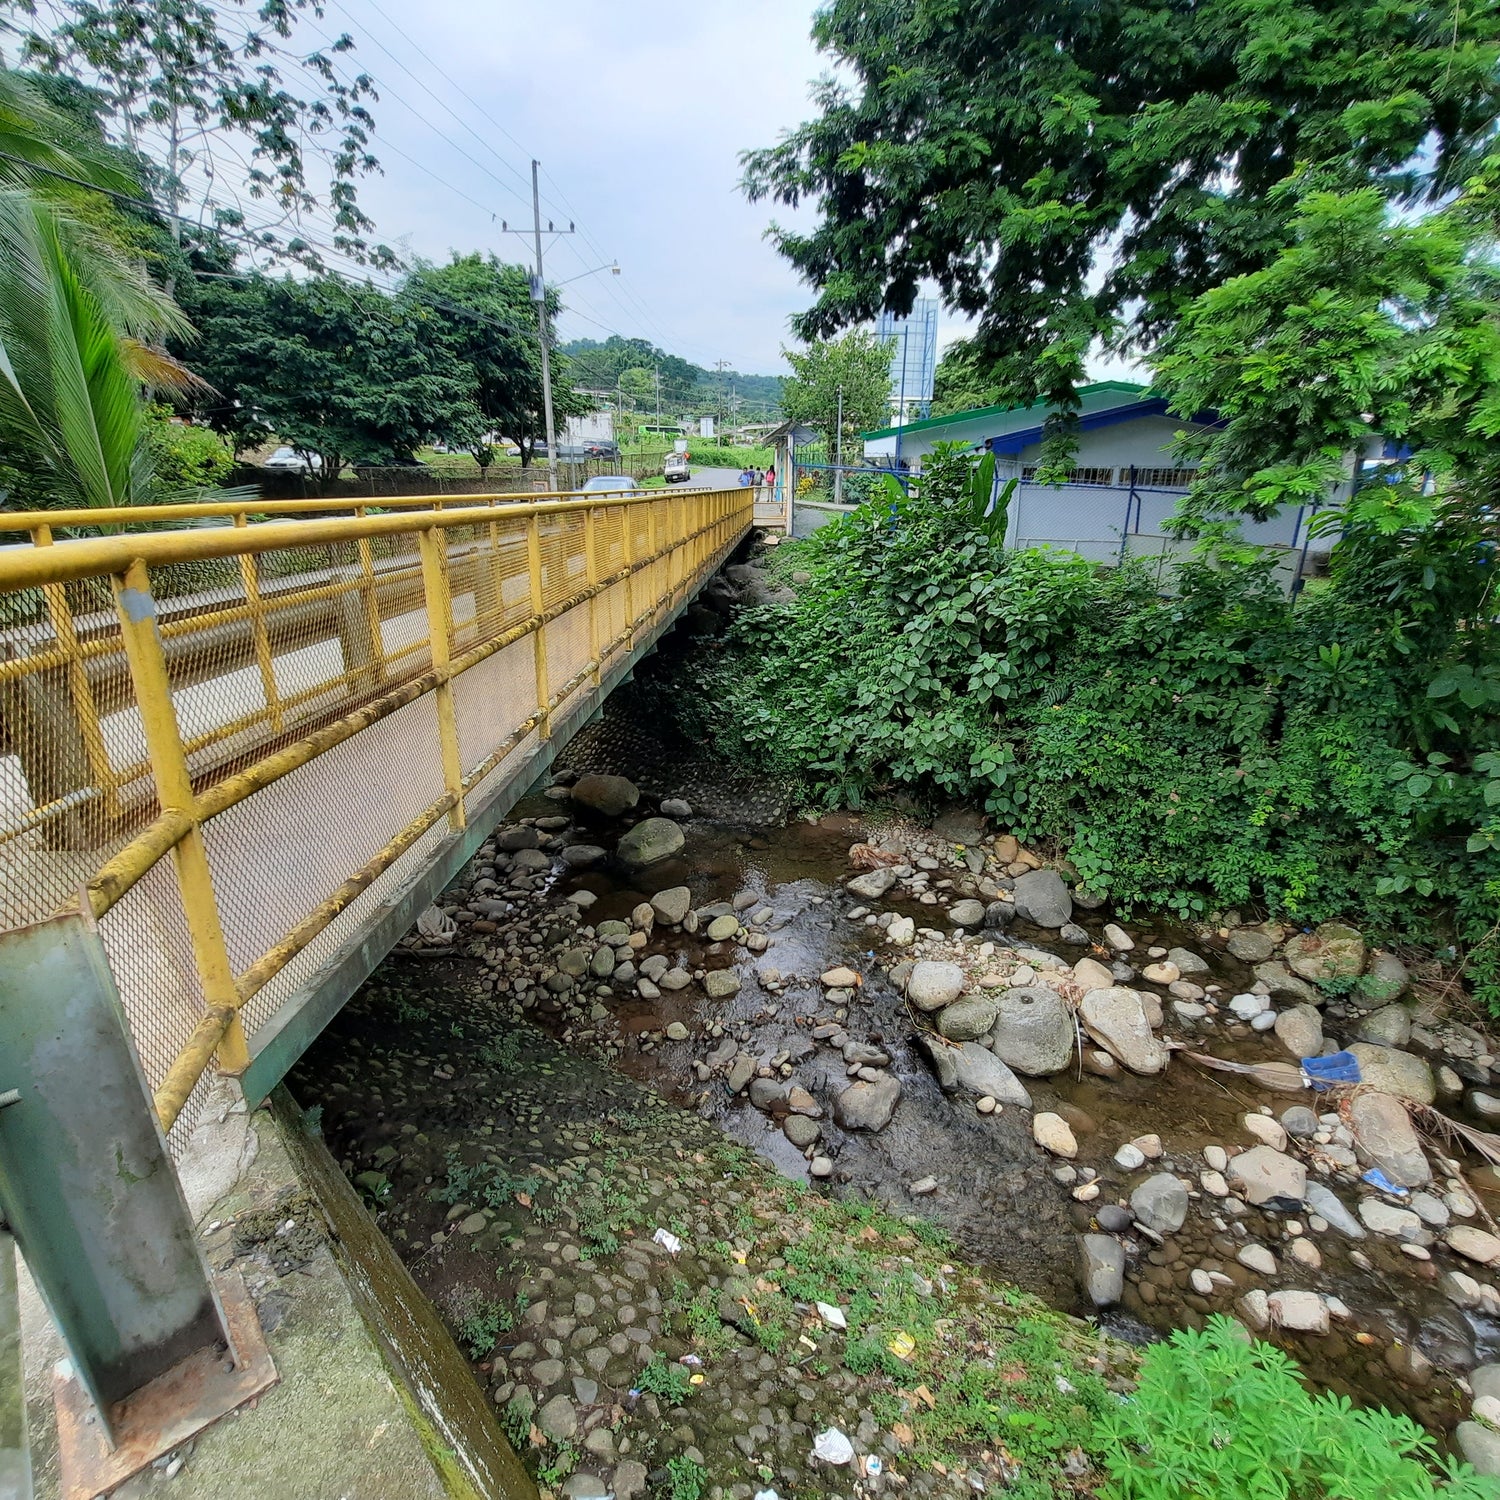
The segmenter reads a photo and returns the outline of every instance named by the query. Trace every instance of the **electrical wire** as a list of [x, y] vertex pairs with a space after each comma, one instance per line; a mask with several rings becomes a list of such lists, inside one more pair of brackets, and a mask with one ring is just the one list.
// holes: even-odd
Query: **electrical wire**
[[[429, 53], [374, 0], [364, 1], [420, 58], [444, 78], [444, 83], [468, 103], [490, 125], [529, 159], [534, 157], [507, 128], [431, 57]], [[370, 40], [396, 64], [525, 187], [529, 186], [522, 172], [495, 148], [492, 142], [473, 129], [442, 95], [437, 92], [372, 33]], [[606, 290], [628, 320], [645, 324], [646, 330], [659, 346], [693, 347], [681, 338], [670, 339], [630, 286], [619, 288], [611, 281], [606, 283]], [[559, 202], [544, 194], [539, 195], [559, 216], [576, 225], [580, 217], [549, 172], [543, 167], [540, 172], [557, 194]], [[612, 259], [583, 224], [579, 226], [578, 233], [598, 260]], [[580, 266], [587, 266], [587, 260], [577, 246], [565, 239], [560, 244], [577, 258]], [[359, 22], [342, 0], [333, 0], [334, 5], [353, 26]], [[595, 326], [608, 329], [609, 325], [596, 318], [583, 318]], [[436, 132], [463, 154], [463, 149], [441, 132]], [[634, 304], [633, 308], [621, 299], [621, 290]], [[409, 110], [411, 105], [393, 94]], [[699, 356], [709, 357], [698, 347]]]

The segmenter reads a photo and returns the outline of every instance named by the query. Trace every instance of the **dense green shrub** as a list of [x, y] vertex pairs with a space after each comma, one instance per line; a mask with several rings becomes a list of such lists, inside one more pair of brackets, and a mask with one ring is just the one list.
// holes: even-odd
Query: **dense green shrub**
[[170, 408], [162, 405], [148, 406], [146, 433], [157, 485], [163, 491], [170, 492], [218, 486], [226, 480], [235, 466], [234, 452], [228, 441], [208, 427], [174, 422]]
[[1432, 1477], [1437, 1455], [1431, 1438], [1409, 1419], [1378, 1409], [1355, 1409], [1345, 1397], [1311, 1394], [1300, 1381], [1296, 1364], [1274, 1345], [1249, 1341], [1238, 1324], [1216, 1315], [1202, 1332], [1180, 1330], [1145, 1352], [1137, 1391], [1098, 1423], [1095, 1445], [1110, 1476], [1100, 1500], [1427, 1500], [1496, 1500], [1500, 1485], [1450, 1461], [1442, 1466], [1445, 1483]]
[[687, 440], [691, 462], [694, 466], [739, 468], [750, 467], [764, 469], [771, 466], [775, 458], [775, 450], [768, 446], [743, 446], [725, 445], [706, 439], [689, 436]]
[[1391, 934], [1469, 949], [1471, 975], [1500, 1009], [1500, 654], [1490, 588], [1496, 565], [1492, 516], [1458, 497], [1418, 512], [1375, 491], [1350, 508], [1329, 576], [1290, 600], [1276, 578], [1274, 557], [1217, 534], [1158, 577], [1155, 564], [1098, 568], [1071, 552], [1001, 550], [972, 517], [969, 460], [952, 453], [930, 463], [923, 493], [896, 500], [889, 493], [776, 554], [778, 570], [811, 573], [796, 602], [744, 610], [726, 640], [699, 648], [691, 724], [732, 756], [804, 778], [810, 795], [830, 805], [859, 805], [896, 791], [975, 800], [1021, 837], [1062, 844], [1082, 881], [1115, 901], [1197, 916], [1216, 906], [1254, 903], [1301, 923], [1345, 915]]

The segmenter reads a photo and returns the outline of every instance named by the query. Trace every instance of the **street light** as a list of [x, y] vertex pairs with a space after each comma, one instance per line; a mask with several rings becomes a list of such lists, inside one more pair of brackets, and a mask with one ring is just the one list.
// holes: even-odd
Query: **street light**
[[621, 274], [621, 269], [617, 263], [611, 263], [581, 273], [564, 281], [552, 283], [556, 287], [561, 287], [588, 276], [608, 271], [617, 276]]

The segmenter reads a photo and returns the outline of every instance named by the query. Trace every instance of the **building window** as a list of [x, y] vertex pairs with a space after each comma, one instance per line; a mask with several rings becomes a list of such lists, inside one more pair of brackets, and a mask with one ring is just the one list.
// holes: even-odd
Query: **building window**
[[[1115, 470], [1111, 467], [1076, 467], [1068, 472], [1065, 482], [1070, 484], [1087, 485], [1112, 485], [1115, 481]], [[1038, 465], [1028, 465], [1023, 467], [1021, 475], [1023, 482], [1034, 482], [1038, 471]]]
[[[1188, 488], [1195, 482], [1198, 472], [1196, 468], [1136, 468], [1134, 481], [1137, 486], [1169, 488]], [[1128, 482], [1129, 470], [1122, 470], [1122, 478]]]

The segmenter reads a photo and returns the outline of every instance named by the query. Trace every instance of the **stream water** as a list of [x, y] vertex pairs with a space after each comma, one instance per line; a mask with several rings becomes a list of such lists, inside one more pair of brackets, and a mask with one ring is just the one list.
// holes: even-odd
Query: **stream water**
[[[1066, 1311], [1089, 1313], [1076, 1280], [1075, 1235], [1095, 1227], [1098, 1204], [1123, 1200], [1140, 1176], [1117, 1168], [1112, 1157], [1121, 1144], [1148, 1133], [1162, 1136], [1165, 1166], [1195, 1179], [1207, 1144], [1249, 1143], [1241, 1118], [1268, 1103], [1278, 1113], [1297, 1100], [1258, 1089], [1247, 1079], [1206, 1073], [1177, 1058], [1164, 1075], [1100, 1077], [1073, 1069], [1048, 1079], [1026, 1079], [1036, 1109], [1064, 1112], [1080, 1144], [1075, 1165], [1097, 1169], [1104, 1192], [1091, 1204], [1077, 1203], [1053, 1175], [1058, 1164], [1033, 1144], [1029, 1113], [1012, 1108], [987, 1116], [944, 1094], [914, 1043], [914, 1016], [875, 963], [867, 928], [842, 914], [857, 903], [835, 885], [849, 873], [848, 849], [869, 831], [857, 816], [836, 814], [751, 829], [695, 819], [682, 854], [632, 883], [592, 871], [567, 882], [597, 894], [590, 919], [624, 918], [655, 890], [684, 882], [701, 908], [750, 891], [784, 919], [766, 956], [741, 964], [747, 975], [769, 962], [791, 981], [774, 997], [750, 983], [728, 1001], [706, 1001], [696, 986], [651, 1002], [627, 998], [614, 1012], [626, 1044], [615, 1065], [671, 1101], [697, 1110], [793, 1176], [805, 1177], [809, 1163], [772, 1120], [718, 1082], [699, 1082], [692, 1061], [709, 1049], [700, 1042], [631, 1044], [681, 1020], [696, 1039], [714, 1024], [741, 1037], [743, 1049], [763, 1058], [789, 1053], [797, 1081], [823, 1101], [849, 1082], [841, 1054], [808, 1042], [809, 1026], [827, 1013], [817, 976], [845, 964], [866, 976], [858, 1006], [859, 1035], [887, 1049], [904, 1092], [890, 1124], [876, 1134], [823, 1127], [838, 1143], [833, 1191], [867, 1196], [900, 1212], [920, 1212], [949, 1228], [963, 1252]], [[1453, 1306], [1437, 1287], [1442, 1261], [1412, 1261], [1389, 1240], [1372, 1235], [1356, 1243], [1332, 1232], [1318, 1237], [1322, 1270], [1286, 1266], [1277, 1283], [1336, 1293], [1355, 1313], [1321, 1338], [1275, 1335], [1319, 1386], [1405, 1411], [1436, 1431], [1448, 1430], [1467, 1410], [1445, 1378], [1500, 1355], [1500, 1322]], [[1240, 1240], [1195, 1231], [1193, 1220], [1159, 1247], [1138, 1237], [1140, 1279], [1128, 1282], [1124, 1304], [1101, 1320], [1113, 1331], [1138, 1340], [1202, 1322], [1209, 1311], [1232, 1311], [1231, 1298], [1204, 1299], [1181, 1287], [1191, 1267], [1208, 1264], [1229, 1274], [1240, 1291], [1265, 1282], [1234, 1263]], [[1123, 923], [1140, 948], [1206, 945], [1171, 920]], [[1211, 981], [1234, 993], [1249, 986], [1249, 967], [1210, 949]], [[1286, 1055], [1258, 1037], [1216, 1045], [1216, 1055], [1249, 1062]], [[1007, 932], [1013, 942], [1075, 959], [1052, 932], [1017, 923]], [[669, 952], [686, 967], [717, 967], [715, 945], [680, 937]], [[1251, 1210], [1251, 1238], [1276, 1244], [1287, 1216]], [[880, 904], [930, 924], [931, 908], [888, 900]], [[1074, 913], [1095, 938], [1110, 914]], [[937, 1177], [937, 1192], [913, 1197], [911, 1184]], [[1357, 1249], [1369, 1266], [1349, 1260]]]
[[[1165, 1155], [1148, 1169], [1173, 1171], [1196, 1187], [1205, 1147], [1254, 1145], [1241, 1122], [1246, 1112], [1308, 1102], [1262, 1091], [1245, 1078], [1204, 1073], [1177, 1056], [1163, 1075], [1099, 1077], [1076, 1070], [1027, 1082], [1036, 1109], [1064, 1114], [1079, 1140], [1075, 1168], [1094, 1168], [1102, 1191], [1093, 1202], [1078, 1202], [1058, 1176], [1059, 1162], [1033, 1144], [1030, 1113], [1014, 1106], [981, 1115], [970, 1097], [944, 1094], [914, 1042], [918, 1019], [886, 976], [869, 927], [849, 917], [849, 848], [872, 831], [858, 816], [837, 813], [812, 821], [788, 815], [786, 789], [744, 776], [730, 777], [693, 746], [664, 743], [633, 714], [628, 693], [569, 750], [571, 768], [625, 774], [651, 797], [684, 796], [695, 806], [681, 854], [631, 877], [613, 863], [575, 872], [557, 862], [536, 881], [557, 910], [572, 892], [587, 891], [586, 923], [623, 919], [664, 888], [686, 884], [698, 909], [726, 902], [772, 912], [756, 921], [768, 938], [762, 953], [659, 925], [637, 957], [656, 953], [692, 972], [736, 966], [742, 986], [728, 999], [708, 999], [698, 983], [645, 1000], [627, 985], [587, 1013], [545, 993], [527, 1017], [557, 1040], [749, 1145], [785, 1176], [806, 1178], [810, 1162], [774, 1118], [724, 1086], [722, 1057], [739, 1050], [806, 1090], [823, 1106], [818, 1148], [834, 1165], [817, 1190], [864, 1198], [941, 1223], [965, 1254], [1063, 1310], [1090, 1315], [1077, 1282], [1077, 1235], [1097, 1229], [1101, 1207], [1124, 1202], [1140, 1175], [1114, 1165], [1114, 1152], [1133, 1137], [1160, 1135]], [[1137, 1342], [1233, 1308], [1249, 1288], [1302, 1287], [1338, 1297], [1351, 1312], [1320, 1337], [1272, 1332], [1318, 1386], [1406, 1412], [1442, 1437], [1464, 1416], [1467, 1404], [1454, 1379], [1500, 1353], [1500, 1324], [1481, 1310], [1458, 1308], [1443, 1292], [1443, 1270], [1477, 1272], [1437, 1244], [1427, 1260], [1411, 1258], [1391, 1238], [1318, 1232], [1316, 1266], [1284, 1253], [1305, 1226], [1292, 1216], [1256, 1209], [1217, 1224], [1195, 1207], [1182, 1231], [1159, 1241], [1125, 1228], [1129, 1267], [1123, 1302], [1099, 1321]], [[839, 1129], [829, 1106], [850, 1077], [843, 1055], [813, 1036], [835, 1022], [888, 1055], [903, 1092], [889, 1125], [876, 1132]], [[304, 1105], [327, 1100], [330, 1059], [391, 1044], [391, 1018], [355, 1004], [334, 1023], [292, 1082]], [[1248, 987], [1249, 969], [1172, 921], [1126, 923], [1140, 950], [1186, 945], [1202, 953], [1226, 994]], [[350, 1125], [392, 1109], [389, 1093], [358, 1098], [357, 1071], [345, 1071], [334, 1138], [357, 1170], [381, 1137]], [[397, 1104], [434, 1159], [462, 1143], [465, 1125], [404, 1095]], [[817, 976], [845, 964], [865, 977], [858, 1000], [836, 1017]], [[1286, 1054], [1267, 1036], [1215, 1039], [1218, 1056], [1261, 1061]], [[507, 989], [503, 919], [487, 962], [455, 956], [449, 962]], [[1234, 1253], [1249, 1240], [1273, 1247], [1281, 1266], [1270, 1279], [1245, 1270]], [[1053, 932], [1016, 925], [1003, 940], [1078, 959]], [[553, 818], [566, 804], [539, 793], [514, 811], [512, 820]], [[607, 843], [606, 822], [575, 813], [570, 838]], [[1190, 1273], [1207, 1268], [1228, 1278], [1210, 1297], [1192, 1290]], [[933, 907], [893, 900], [879, 904], [932, 925]], [[435, 984], [438, 967], [394, 956], [385, 969], [424, 970], [421, 984]], [[445, 1043], [446, 1067], [463, 1075], [465, 1044]], [[1110, 913], [1075, 913], [1095, 940]], [[415, 1233], [407, 1252], [415, 1263], [431, 1251]], [[672, 1022], [686, 1029], [685, 1039], [667, 1038]], [[426, 1210], [434, 1178], [419, 1190]]]

